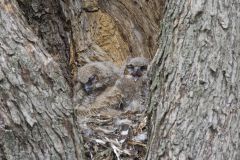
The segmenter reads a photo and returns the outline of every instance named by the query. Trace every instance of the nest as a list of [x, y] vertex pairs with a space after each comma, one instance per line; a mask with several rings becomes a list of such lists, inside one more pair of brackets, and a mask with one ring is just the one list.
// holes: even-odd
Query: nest
[[146, 152], [147, 132], [146, 124], [147, 118], [145, 113], [140, 113], [136, 111], [127, 111], [111, 109], [107, 109], [105, 110], [101, 110], [97, 113], [89, 115], [83, 116], [78, 116], [78, 125], [79, 123], [81, 133], [83, 136], [85, 152], [87, 159], [96, 160], [114, 160], [112, 159], [121, 160], [139, 160], [143, 159]]

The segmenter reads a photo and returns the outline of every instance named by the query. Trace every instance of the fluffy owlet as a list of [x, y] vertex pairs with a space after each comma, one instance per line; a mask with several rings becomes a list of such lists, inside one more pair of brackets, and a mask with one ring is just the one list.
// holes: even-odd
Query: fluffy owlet
[[123, 69], [124, 71], [122, 76], [116, 83], [116, 87], [119, 88], [124, 96], [123, 100], [124, 104], [123, 106], [128, 109], [130, 110], [143, 111], [145, 107], [144, 104], [148, 91], [147, 82], [148, 84], [147, 72], [149, 61], [149, 60], [143, 57], [136, 57], [127, 60], [126, 64]]
[[87, 64], [80, 68], [79, 68], [77, 76], [77, 84], [75, 88], [75, 93], [82, 89], [84, 91], [83, 95], [79, 95], [75, 94], [79, 97], [84, 97], [82, 101], [82, 105], [87, 105], [93, 102], [96, 98], [98, 96], [102, 93], [109, 87], [114, 86], [115, 82], [119, 77], [119, 69], [110, 62], [91, 62]]
[[93, 62], [88, 64], [87, 64], [79, 69], [78, 74], [78, 81], [81, 83], [84, 90], [87, 94], [91, 94], [93, 92], [102, 91], [108, 87], [114, 85], [114, 84], [116, 80], [119, 76], [119, 71], [112, 63], [108, 62]]

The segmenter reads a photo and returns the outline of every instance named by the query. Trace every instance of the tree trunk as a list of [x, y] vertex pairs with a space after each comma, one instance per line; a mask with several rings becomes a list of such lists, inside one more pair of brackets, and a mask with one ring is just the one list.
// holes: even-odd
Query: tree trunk
[[1, 97], [0, 106], [0, 159], [7, 159], [11, 160], [24, 159], [83, 159], [81, 137], [77, 132], [74, 119], [71, 96], [71, 89], [65, 79], [59, 66], [45, 50], [37, 37], [36, 37], [28, 26], [17, 5], [16, 1], [11, 0], [0, 1], [0, 99]]
[[146, 159], [150, 160], [165, 159], [239, 159], [240, 155], [239, 138], [240, 132], [239, 127], [240, 119], [239, 104], [240, 70], [240, 14], [240, 6], [238, 1], [234, 0], [225, 1], [219, 0], [214, 1], [198, 0], [189, 1], [185, 0], [181, 1], [169, 0], [166, 4], [166, 11], [161, 26], [162, 28], [159, 43], [159, 49], [153, 61], [150, 73], [151, 77], [151, 93], [149, 103], [149, 122], [151, 127], [149, 130], [149, 147]]

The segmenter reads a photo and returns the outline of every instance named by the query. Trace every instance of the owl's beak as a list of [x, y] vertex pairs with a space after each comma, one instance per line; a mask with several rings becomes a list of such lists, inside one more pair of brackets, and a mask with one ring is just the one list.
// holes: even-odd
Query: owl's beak
[[135, 77], [133, 78], [135, 82], [139, 79], [139, 77]]
[[91, 87], [93, 86], [87, 85], [85, 83], [84, 87], [84, 91], [88, 94], [92, 93], [93, 88]]
[[142, 73], [140, 68], [134, 68], [134, 70], [132, 74], [133, 78], [134, 76], [134, 81], [137, 81], [142, 75]]

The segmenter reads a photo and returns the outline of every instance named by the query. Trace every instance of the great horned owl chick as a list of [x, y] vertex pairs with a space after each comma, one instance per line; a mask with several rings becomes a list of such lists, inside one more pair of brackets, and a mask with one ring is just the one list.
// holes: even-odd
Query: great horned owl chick
[[134, 110], [143, 111], [144, 109], [144, 104], [146, 97], [148, 93], [148, 89], [147, 82], [148, 84], [147, 72], [149, 61], [149, 60], [143, 57], [137, 57], [127, 60], [126, 64], [123, 69], [124, 69], [124, 72], [122, 77], [116, 82], [115, 86], [120, 89], [123, 95], [124, 95], [124, 99], [123, 100], [124, 104], [123, 106], [130, 110]]
[[[115, 65], [110, 62], [91, 62], [87, 64], [80, 68], [79, 68], [76, 81], [75, 92], [75, 101], [78, 105], [79, 106], [83, 106], [87, 107], [91, 105], [99, 95], [100, 95], [114, 85], [120, 74], [119, 70]], [[85, 94], [79, 95], [78, 92], [81, 91], [81, 87]], [[77, 98], [83, 98], [80, 100], [76, 101]]]
[[78, 70], [78, 76], [77, 81], [79, 81], [81, 83], [84, 90], [87, 94], [90, 94], [94, 92], [100, 91], [100, 92], [107, 88], [108, 87], [114, 85], [114, 84], [116, 80], [119, 76], [119, 71], [112, 63], [108, 62], [91, 62], [93, 63], [89, 63], [82, 67]]

